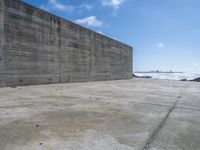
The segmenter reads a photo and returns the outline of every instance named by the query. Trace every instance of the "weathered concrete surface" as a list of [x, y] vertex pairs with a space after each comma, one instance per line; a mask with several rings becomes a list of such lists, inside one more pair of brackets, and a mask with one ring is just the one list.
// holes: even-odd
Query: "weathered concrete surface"
[[0, 86], [30, 85], [35, 84], [63, 83], [74, 82], [104, 80], [127, 79], [132, 78], [132, 48], [129, 46], [117, 41], [95, 32], [63, 19], [29, 5], [18, 0], [0, 0], [0, 58], [0, 74], [3, 78], [0, 77]]
[[3, 10], [4, 1], [0, 0], [0, 86], [5, 86], [5, 77], [4, 72], [5, 74], [4, 65], [4, 8]]
[[12, 88], [0, 88], [0, 146], [2, 150], [33, 150], [37, 149], [46, 150], [58, 150], [62, 149], [77, 150], [81, 149], [86, 150], [141, 150], [145, 148], [155, 150], [199, 150], [200, 146], [200, 84], [192, 82], [184, 82], [147, 79], [134, 79], [132, 80], [110, 81], [79, 83], [60, 84], [50, 85], [32, 86]]

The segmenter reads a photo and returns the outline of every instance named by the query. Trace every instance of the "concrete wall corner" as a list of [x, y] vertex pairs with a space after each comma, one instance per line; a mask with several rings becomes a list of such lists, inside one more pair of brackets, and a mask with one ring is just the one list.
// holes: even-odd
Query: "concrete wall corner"
[[135, 48], [131, 47], [131, 78], [133, 78], [134, 67], [133, 66], [134, 60], [134, 56], [133, 58], [134, 54], [134, 49]]

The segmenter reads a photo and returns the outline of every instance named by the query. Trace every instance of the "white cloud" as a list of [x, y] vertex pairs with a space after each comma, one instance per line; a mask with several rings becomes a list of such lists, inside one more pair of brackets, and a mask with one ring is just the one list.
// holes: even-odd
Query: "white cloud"
[[103, 22], [97, 19], [96, 16], [91, 16], [81, 19], [77, 19], [75, 22], [79, 24], [88, 26], [93, 27], [101, 27], [103, 24]]
[[83, 8], [89, 10], [93, 9], [93, 6], [89, 4], [88, 4], [84, 3], [86, 4], [81, 4], [79, 7], [79, 8]]
[[119, 10], [119, 7], [126, 1], [124, 0], [103, 0], [102, 3], [103, 6], [108, 6], [113, 8], [117, 10], [118, 8]]
[[40, 9], [42, 9], [48, 11], [51, 9], [46, 5], [42, 4], [40, 7]]
[[98, 33], [104, 35], [104, 33], [103, 32], [99, 30], [98, 32], [97, 30]]
[[156, 45], [160, 48], [164, 48], [165, 46], [165, 44], [163, 43], [159, 43]]
[[41, 7], [39, 8], [44, 9], [48, 11], [53, 10], [57, 10], [67, 12], [72, 12], [74, 9], [75, 8], [71, 5], [67, 5], [63, 4], [58, 0], [48, 0], [48, 3], [45, 5], [41, 5]]
[[193, 62], [192, 66], [193, 65], [195, 67], [199, 67], [200, 65], [200, 63], [198, 62]]

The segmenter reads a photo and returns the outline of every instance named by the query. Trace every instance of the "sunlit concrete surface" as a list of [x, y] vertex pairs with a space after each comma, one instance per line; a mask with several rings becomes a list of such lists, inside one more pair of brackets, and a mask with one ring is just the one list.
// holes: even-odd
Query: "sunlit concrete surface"
[[161, 150], [200, 150], [200, 84], [193, 82], [186, 82], [148, 79], [134, 79], [132, 80], [106, 81], [100, 82], [78, 83], [30, 86], [8, 88], [0, 88], [0, 150], [82, 150], [140, 150], [144, 149]]

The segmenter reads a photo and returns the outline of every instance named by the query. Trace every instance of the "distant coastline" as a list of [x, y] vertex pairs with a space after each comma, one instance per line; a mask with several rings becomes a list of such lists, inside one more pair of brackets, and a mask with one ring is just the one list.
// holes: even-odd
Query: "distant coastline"
[[200, 82], [200, 73], [189, 73], [181, 72], [175, 71], [177, 72], [169, 71], [162, 72], [160, 71], [138, 71], [140, 72], [135, 72], [133, 73], [133, 77], [140, 78], [150, 78], [157, 79], [170, 80], [187, 81], [193, 81]]
[[176, 72], [172, 71], [137, 71], [133, 73], [184, 73], [180, 71], [174, 71]]

